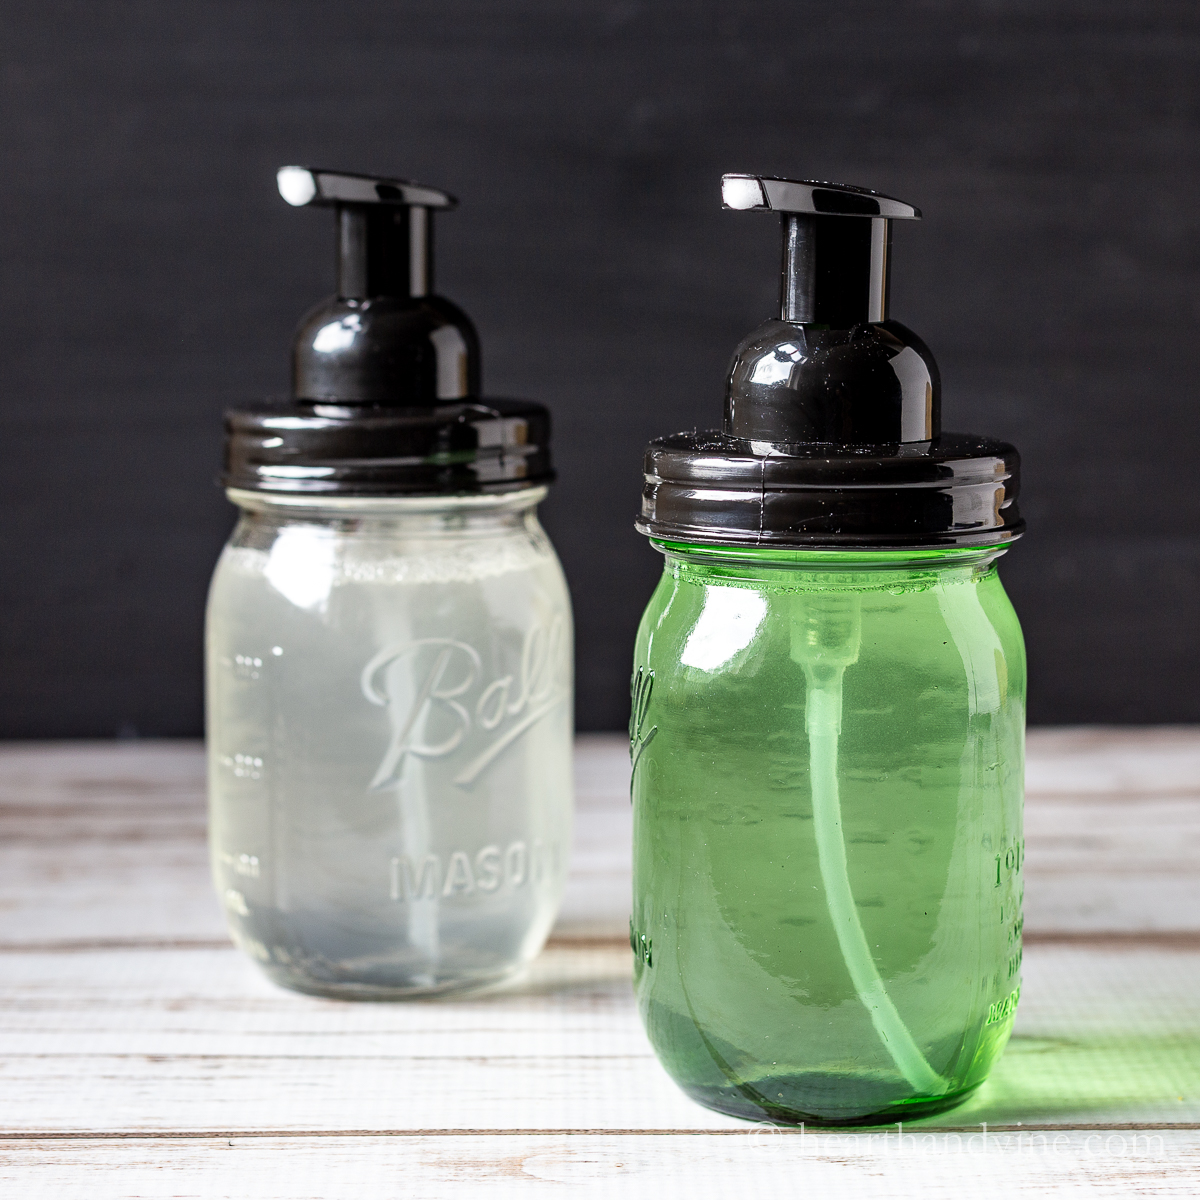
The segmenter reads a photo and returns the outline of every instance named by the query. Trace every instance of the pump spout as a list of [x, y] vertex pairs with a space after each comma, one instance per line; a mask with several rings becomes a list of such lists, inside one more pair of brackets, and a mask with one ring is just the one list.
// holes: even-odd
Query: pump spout
[[378, 296], [422, 297], [432, 292], [432, 212], [456, 208], [456, 200], [446, 192], [407, 181], [286, 165], [277, 172], [277, 183], [282, 197], [293, 206], [334, 206], [338, 220], [338, 295], [347, 299], [366, 299]]
[[723, 207], [741, 211], [770, 211], [780, 213], [783, 229], [780, 320], [791, 322], [822, 324], [834, 329], [848, 329], [865, 322], [882, 322], [888, 319], [888, 288], [891, 239], [890, 222], [895, 219], [921, 219], [920, 210], [903, 202], [865, 189], [845, 185], [745, 175], [728, 174], [722, 177]]

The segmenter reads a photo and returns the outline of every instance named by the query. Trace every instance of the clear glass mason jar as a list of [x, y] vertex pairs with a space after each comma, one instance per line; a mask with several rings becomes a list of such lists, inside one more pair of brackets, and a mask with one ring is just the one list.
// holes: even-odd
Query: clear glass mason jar
[[1020, 626], [995, 569], [1001, 547], [884, 552], [741, 549], [655, 542], [666, 555], [664, 574], [643, 618], [635, 652], [631, 741], [633, 762], [635, 987], [647, 1032], [662, 1063], [690, 1097], [726, 1113], [770, 1122], [847, 1124], [903, 1121], [957, 1104], [982, 1082], [1007, 1043], [1020, 986], [1025, 659]]
[[349, 998], [387, 998], [479, 987], [511, 974], [539, 952], [555, 916], [567, 866], [572, 812], [572, 624], [568, 590], [557, 558], [535, 515], [546, 488], [533, 487], [498, 495], [382, 498], [311, 498], [229, 490], [242, 515], [214, 573], [206, 618], [211, 867], [234, 939], [275, 982], [302, 991]]

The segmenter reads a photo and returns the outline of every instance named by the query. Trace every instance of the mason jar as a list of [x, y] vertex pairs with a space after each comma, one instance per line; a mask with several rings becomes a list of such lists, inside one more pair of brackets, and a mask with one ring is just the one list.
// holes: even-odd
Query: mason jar
[[666, 565], [638, 633], [632, 685], [634, 888], [631, 928], [637, 997], [649, 1038], [666, 1069], [693, 1099], [728, 1114], [773, 1122], [846, 1124], [906, 1120], [957, 1104], [983, 1081], [1008, 1040], [1021, 982], [1025, 661], [1021, 630], [995, 568], [1004, 545], [861, 551], [694, 544], [654, 538]]
[[230, 488], [241, 516], [215, 570], [206, 615], [211, 868], [233, 939], [279, 984], [337, 998], [390, 998], [474, 988], [509, 976], [537, 954], [552, 927], [563, 885], [572, 828], [572, 619], [564, 573], [535, 513], [547, 489], [537, 486], [488, 494], [362, 496], [289, 494]]

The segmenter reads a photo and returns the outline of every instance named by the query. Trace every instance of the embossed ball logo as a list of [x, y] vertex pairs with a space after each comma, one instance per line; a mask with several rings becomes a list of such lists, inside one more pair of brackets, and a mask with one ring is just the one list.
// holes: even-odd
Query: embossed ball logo
[[518, 671], [487, 681], [481, 654], [467, 642], [447, 637], [421, 638], [385, 647], [366, 664], [361, 675], [361, 690], [369, 702], [392, 710], [393, 736], [369, 786], [374, 791], [398, 784], [407, 756], [440, 760], [463, 748], [471, 755], [452, 780], [458, 786], [468, 788], [505, 749], [565, 701], [570, 693], [565, 620], [559, 616], [548, 624], [532, 626], [524, 636]]

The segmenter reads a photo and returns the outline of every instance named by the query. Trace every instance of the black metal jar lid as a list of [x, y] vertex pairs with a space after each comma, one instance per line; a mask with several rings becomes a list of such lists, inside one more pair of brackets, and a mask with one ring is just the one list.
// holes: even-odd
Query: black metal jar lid
[[999, 441], [947, 433], [925, 444], [849, 447], [798, 446], [777, 454], [757, 444], [715, 432], [679, 434], [651, 442], [645, 455], [645, 481], [638, 530], [661, 540], [821, 548], [913, 548], [1000, 543], [1018, 536], [1023, 527], [1015, 509], [1018, 456], [1013, 447]]
[[224, 487], [269, 492], [361, 496], [453, 494], [502, 491], [552, 482], [549, 417], [545, 407], [527, 402], [490, 400], [419, 407], [377, 407], [347, 411], [326, 405], [286, 405], [227, 413], [226, 467], [221, 481]]
[[738, 347], [728, 375], [723, 429], [679, 434], [652, 441], [646, 450], [639, 531], [657, 539], [727, 544], [830, 548], [912, 548], [1001, 543], [1019, 537], [1024, 527], [1018, 512], [1019, 456], [1013, 446], [987, 438], [941, 432], [941, 383], [934, 356], [914, 332], [888, 317], [891, 219], [920, 219], [919, 211], [890, 197], [843, 185], [728, 174], [722, 182], [725, 208], [780, 212], [783, 228], [780, 316], [755, 329]]
[[433, 294], [433, 212], [454, 207], [454, 199], [442, 191], [404, 181], [286, 166], [278, 172], [279, 191], [290, 204], [334, 207], [337, 220], [338, 291], [303, 317], [293, 343], [293, 400], [228, 412], [223, 487], [276, 493], [341, 496], [432, 495], [507, 491], [552, 482], [549, 414], [544, 406], [528, 401], [480, 397], [480, 343], [470, 318], [450, 301]]

